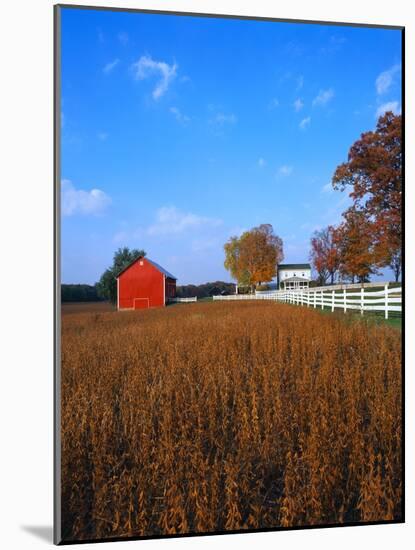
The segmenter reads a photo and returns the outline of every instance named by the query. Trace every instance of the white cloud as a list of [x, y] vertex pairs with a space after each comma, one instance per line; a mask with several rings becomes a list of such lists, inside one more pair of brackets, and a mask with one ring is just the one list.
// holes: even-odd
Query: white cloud
[[122, 45], [126, 45], [127, 44], [129, 40], [129, 36], [128, 33], [124, 32], [120, 32], [118, 35], [118, 39]]
[[278, 99], [277, 98], [273, 98], [270, 102], [269, 107], [271, 109], [277, 108], [280, 104]]
[[103, 69], [103, 73], [106, 74], [110, 74], [113, 70], [119, 63], [119, 59], [117, 58], [110, 62], [105, 65]]
[[311, 121], [311, 117], [309, 116], [304, 118], [303, 118], [299, 124], [300, 129], [305, 130], [309, 125]]
[[297, 79], [297, 82], [296, 91], [298, 91], [302, 89], [304, 84], [304, 78], [301, 74]]
[[226, 124], [235, 124], [238, 120], [236, 116], [232, 113], [228, 114], [225, 114], [220, 112], [214, 117], [210, 120], [210, 123], [215, 125], [222, 126]]
[[293, 105], [296, 112], [298, 112], [302, 109], [304, 105], [303, 101], [299, 98], [298, 98], [294, 101]]
[[391, 86], [395, 75], [400, 72], [401, 68], [401, 64], [396, 64], [389, 69], [379, 74], [377, 78], [375, 83], [377, 94], [381, 95], [387, 92]]
[[401, 109], [400, 105], [398, 101], [391, 101], [383, 104], [378, 107], [376, 113], [376, 118], [378, 118], [383, 115], [388, 111], [392, 111], [395, 115], [397, 115], [401, 113]]
[[266, 164], [266, 162], [264, 158], [260, 157], [258, 160], [258, 166], [261, 168], [265, 166]]
[[293, 167], [289, 165], [283, 165], [279, 168], [278, 173], [278, 175], [283, 176], [287, 176], [291, 175], [293, 171]]
[[104, 212], [111, 202], [111, 198], [106, 193], [99, 189], [94, 189], [87, 191], [75, 188], [71, 181], [65, 179], [61, 181], [61, 208], [63, 216], [69, 216], [77, 214], [92, 215], [98, 215]]
[[340, 50], [343, 44], [347, 41], [344, 37], [337, 35], [331, 35], [329, 41], [324, 44], [320, 49], [320, 52], [325, 55], [335, 54], [336, 52]]
[[106, 141], [109, 136], [110, 135], [106, 132], [99, 132], [97, 135], [98, 139], [101, 141]]
[[321, 191], [324, 193], [332, 193], [333, 191], [333, 187], [331, 182], [329, 182], [322, 187]]
[[327, 104], [334, 96], [334, 89], [330, 88], [326, 90], [320, 90], [318, 94], [313, 100], [312, 104], [314, 105], [312, 106], [323, 106]]
[[179, 123], [184, 124], [188, 123], [190, 121], [190, 117], [186, 115], [185, 115], [176, 107], [172, 107], [168, 110], [174, 115], [176, 119]]
[[[239, 121], [236, 115], [232, 113], [217, 112], [208, 120], [208, 124], [210, 127], [213, 135], [219, 136], [223, 136], [228, 128], [233, 126]], [[215, 106], [209, 106], [209, 111], [215, 111]]]
[[163, 61], [156, 61], [151, 58], [151, 56], [144, 55], [136, 62], [132, 64], [133, 75], [136, 80], [143, 80], [158, 74], [160, 75], [160, 79], [157, 84], [152, 93], [153, 98], [156, 100], [163, 96], [167, 91], [171, 83], [177, 75], [177, 64], [170, 65]]
[[147, 228], [147, 234], [151, 236], [162, 235], [168, 235], [182, 233], [188, 230], [194, 230], [203, 227], [216, 227], [222, 224], [222, 220], [201, 216], [191, 213], [185, 213], [173, 206], [160, 208], [156, 213], [156, 222]]

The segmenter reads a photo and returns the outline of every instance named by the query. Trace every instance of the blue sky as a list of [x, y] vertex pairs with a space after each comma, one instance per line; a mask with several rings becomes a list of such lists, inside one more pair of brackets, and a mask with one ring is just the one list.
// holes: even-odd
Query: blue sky
[[401, 33], [397, 30], [145, 14], [63, 8], [62, 13], [62, 172], [62, 283], [94, 283], [111, 261], [115, 249], [121, 246], [144, 248], [150, 257], [176, 275], [179, 284], [231, 279], [223, 266], [223, 245], [229, 237], [261, 223], [271, 223], [284, 242], [285, 262], [308, 262], [310, 236], [314, 230], [338, 222], [349, 201], [347, 194], [331, 190], [330, 180], [337, 165], [346, 160], [349, 147], [363, 132], [374, 128], [377, 116], [386, 109], [401, 112]]

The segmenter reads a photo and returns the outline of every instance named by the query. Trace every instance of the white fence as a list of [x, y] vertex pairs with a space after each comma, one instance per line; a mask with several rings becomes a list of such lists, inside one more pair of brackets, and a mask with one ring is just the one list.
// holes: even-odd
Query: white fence
[[329, 307], [333, 313], [336, 309], [343, 310], [345, 314], [349, 310], [359, 310], [363, 316], [364, 311], [383, 312], [387, 320], [389, 316], [389, 312], [402, 312], [402, 287], [390, 288], [387, 283], [379, 290], [374, 290], [380, 286], [374, 282], [369, 285], [365, 284], [362, 288], [355, 285], [349, 285], [326, 287], [287, 291], [282, 290], [278, 291], [259, 293], [247, 295], [213, 296], [213, 300], [273, 300], [291, 304], [323, 309]]
[[169, 298], [169, 300], [167, 301], [174, 302], [184, 303], [193, 302], [197, 302], [197, 297], [189, 297], [187, 298]]

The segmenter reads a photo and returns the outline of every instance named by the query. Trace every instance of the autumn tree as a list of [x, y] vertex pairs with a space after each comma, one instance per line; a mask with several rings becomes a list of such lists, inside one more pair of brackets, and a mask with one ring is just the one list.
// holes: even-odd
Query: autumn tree
[[314, 232], [311, 239], [311, 245], [310, 260], [315, 270], [317, 271], [320, 284], [325, 284], [329, 278], [331, 283], [334, 284], [335, 276], [339, 269], [340, 260], [339, 253], [334, 237], [335, 235], [335, 228], [331, 225], [325, 228]]
[[355, 212], [362, 212], [371, 224], [371, 233], [373, 240], [373, 251], [372, 258], [377, 266], [391, 266], [398, 281], [401, 271], [402, 225], [402, 124], [401, 115], [395, 115], [390, 111], [379, 118], [375, 131], [370, 131], [362, 134], [360, 139], [353, 144], [348, 155], [348, 161], [338, 166], [333, 177], [333, 187], [342, 190], [346, 188], [352, 189], [350, 195], [353, 200], [353, 208]]
[[283, 243], [281, 238], [274, 234], [273, 228], [271, 224], [263, 224], [243, 233], [240, 237], [231, 237], [229, 241], [224, 245], [225, 255], [225, 267], [237, 281], [240, 285], [250, 286], [253, 290], [258, 285], [262, 283], [271, 281], [276, 274], [277, 265], [283, 260]]
[[244, 286], [250, 286], [249, 273], [242, 267], [240, 258], [241, 248], [241, 241], [239, 237], [233, 236], [229, 240], [224, 246], [225, 256], [225, 260], [224, 264], [225, 268], [229, 271], [233, 279], [237, 281], [239, 285]]
[[373, 240], [373, 224], [365, 212], [351, 207], [343, 215], [344, 221], [333, 231], [333, 243], [337, 250], [339, 261], [339, 270], [342, 278], [363, 283], [368, 281], [371, 274], [377, 273]]

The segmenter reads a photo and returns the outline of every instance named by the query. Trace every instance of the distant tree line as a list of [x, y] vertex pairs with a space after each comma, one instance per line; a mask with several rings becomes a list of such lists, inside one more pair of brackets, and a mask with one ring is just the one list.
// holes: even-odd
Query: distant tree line
[[193, 297], [195, 296], [200, 299], [222, 294], [235, 294], [235, 284], [221, 281], [216, 281], [214, 282], [208, 282], [203, 284], [197, 285], [190, 284], [188, 285], [177, 286], [176, 291], [176, 295], [180, 298]]
[[363, 133], [360, 139], [353, 144], [349, 151], [347, 162], [338, 166], [332, 179], [333, 189], [342, 191], [348, 188], [352, 204], [342, 215], [343, 221], [337, 226], [332, 225], [314, 232], [311, 239], [310, 259], [317, 274], [319, 284], [333, 283], [337, 280], [363, 283], [368, 281], [371, 275], [380, 273], [381, 268], [391, 267], [396, 281], [400, 279], [402, 267], [402, 122], [401, 115], [395, 115], [391, 112], [386, 112], [377, 122], [376, 130]]
[[94, 302], [102, 300], [102, 297], [98, 294], [97, 285], [77, 284], [61, 284], [61, 302]]
[[111, 266], [107, 268], [100, 278], [99, 282], [94, 285], [80, 284], [61, 284], [61, 298], [62, 302], [78, 302], [101, 301], [109, 301], [116, 304], [117, 298], [117, 287], [116, 278], [121, 271], [136, 259], [141, 256], [146, 256], [145, 250], [134, 249], [130, 250], [127, 246], [116, 250], [113, 257], [113, 261]]

